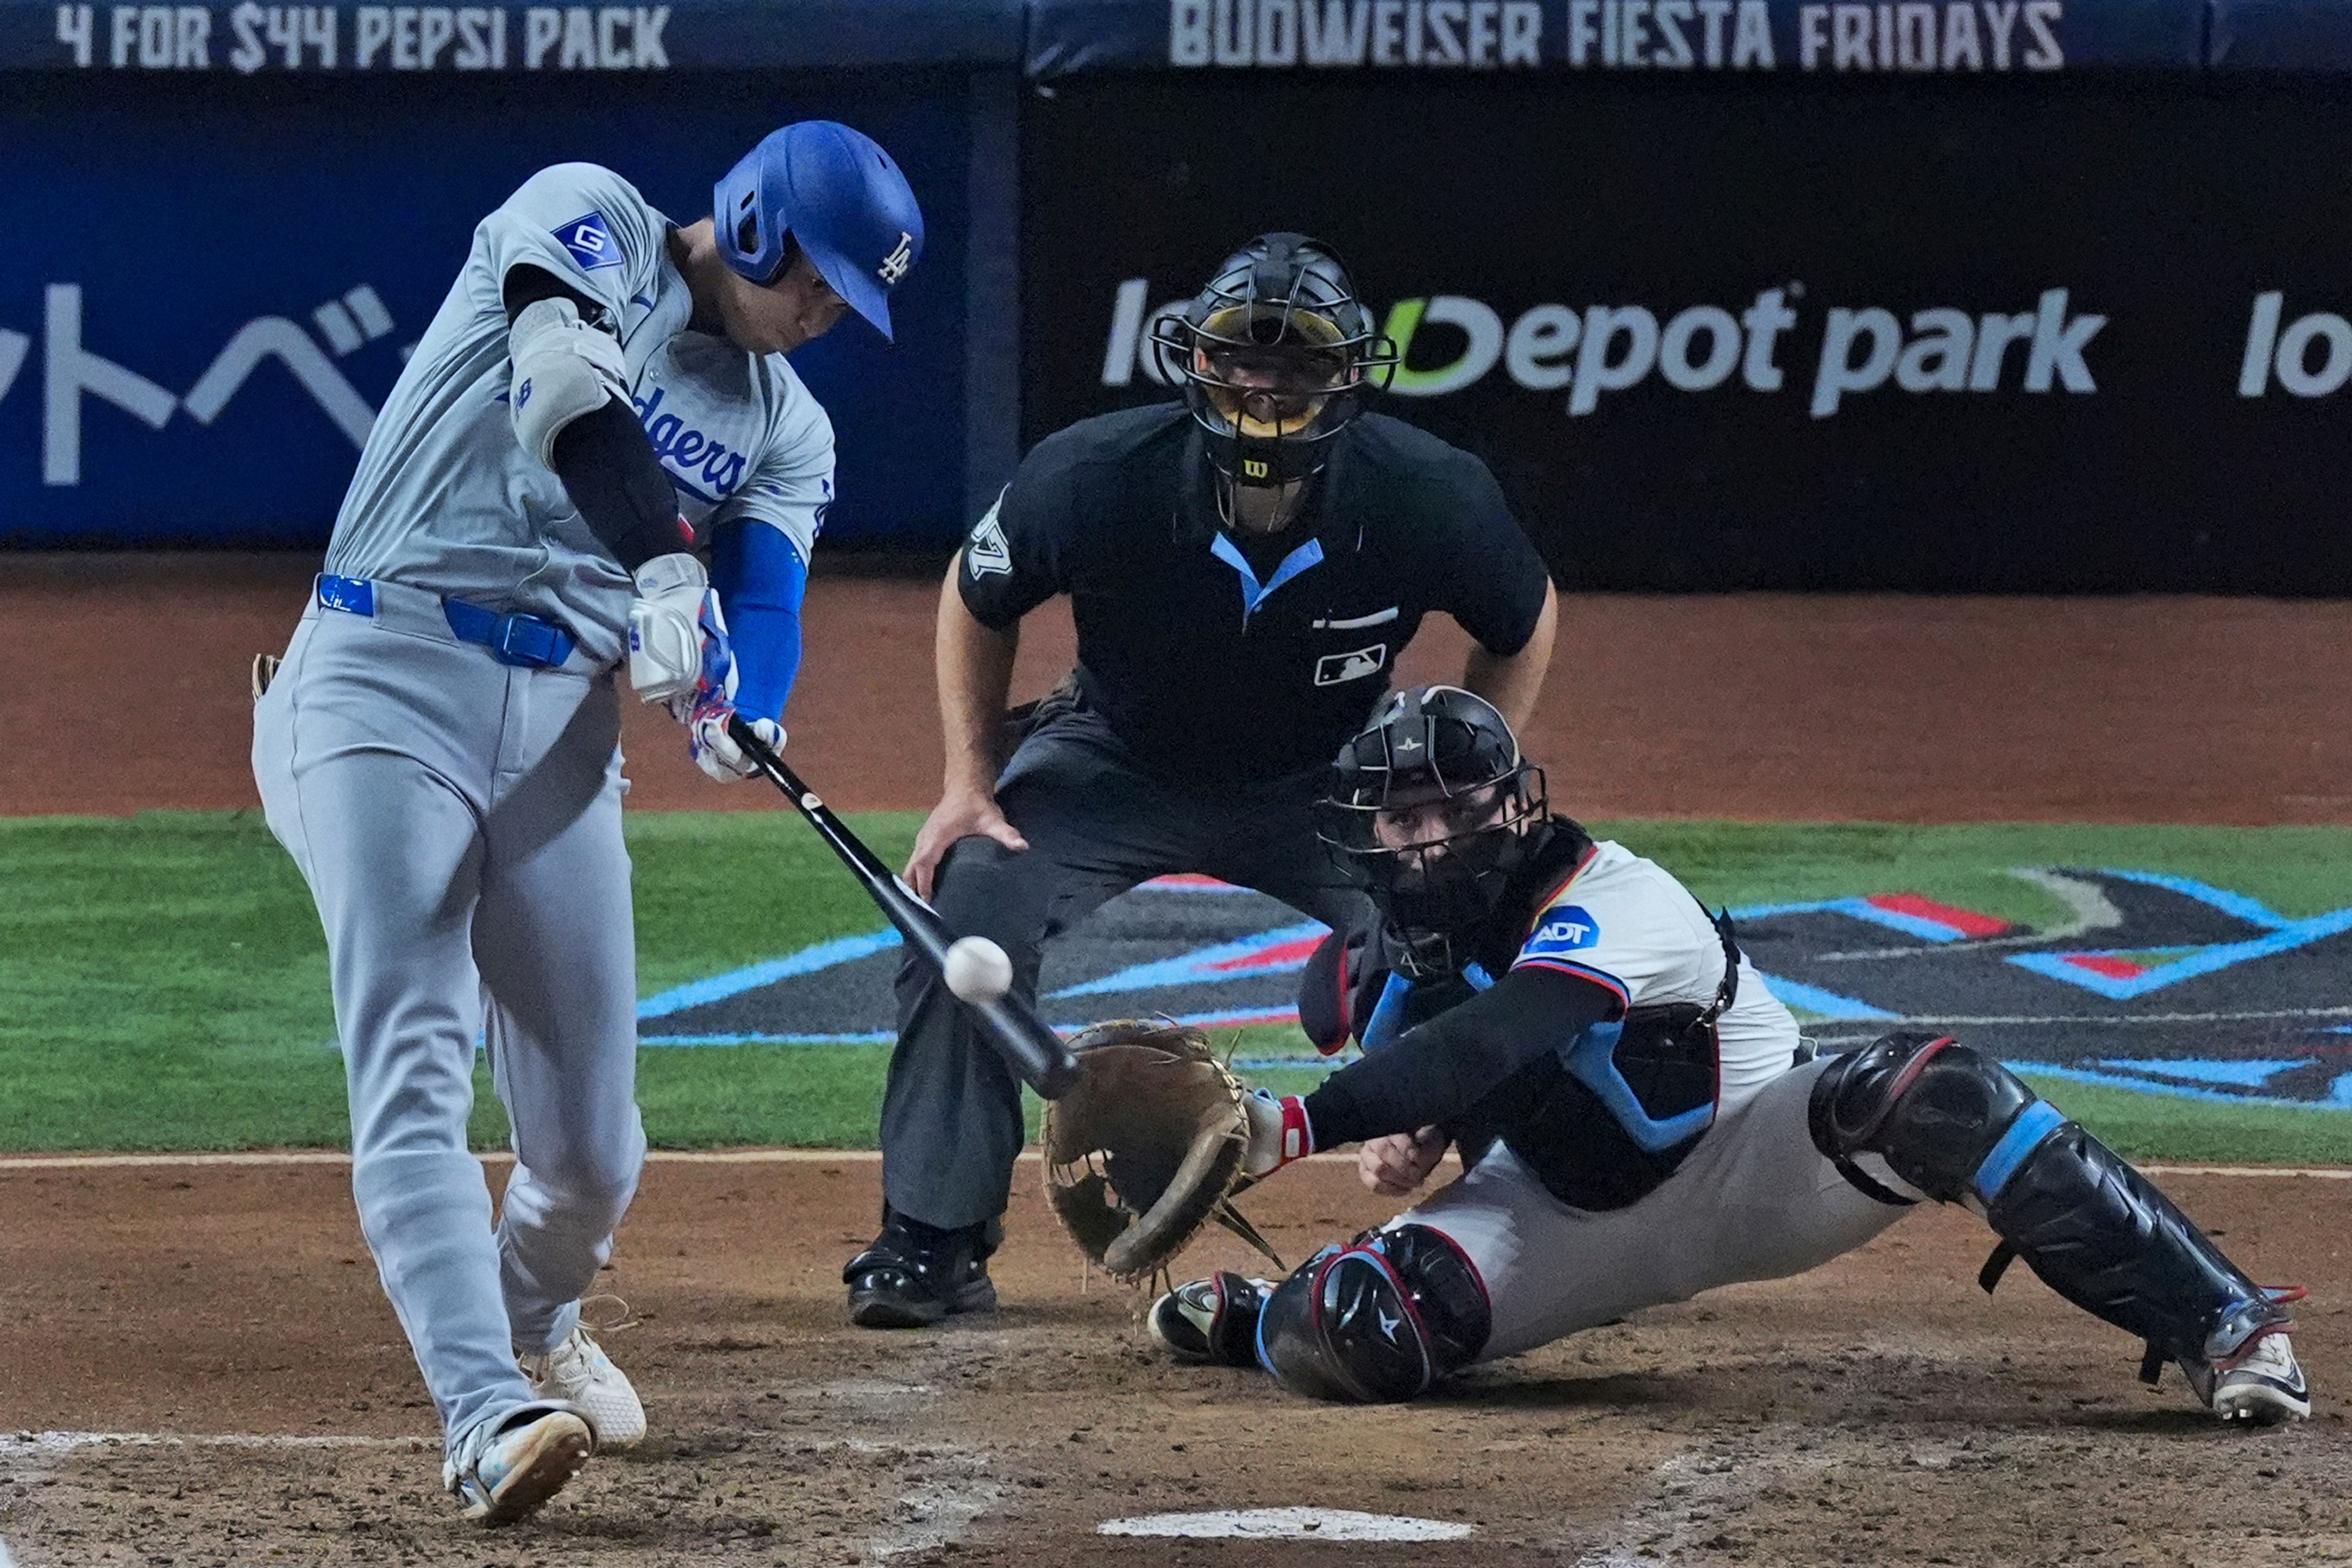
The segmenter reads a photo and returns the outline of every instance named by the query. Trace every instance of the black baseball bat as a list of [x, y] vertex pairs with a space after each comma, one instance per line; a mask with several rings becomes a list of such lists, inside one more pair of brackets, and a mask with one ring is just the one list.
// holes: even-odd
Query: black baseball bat
[[[944, 968], [947, 947], [956, 939], [935, 910], [898, 877], [793, 773], [740, 715], [730, 719], [729, 734], [760, 770], [788, 798], [835, 852], [903, 937], [936, 968]], [[1075, 1081], [1077, 1070], [1074, 1057], [1056, 1034], [1009, 994], [986, 1003], [957, 999], [982, 1035], [1018, 1076], [1046, 1099], [1058, 1099]]]

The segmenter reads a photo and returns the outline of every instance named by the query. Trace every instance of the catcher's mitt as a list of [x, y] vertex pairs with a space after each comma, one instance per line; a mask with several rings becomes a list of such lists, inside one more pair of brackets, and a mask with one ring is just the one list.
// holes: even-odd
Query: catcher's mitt
[[1247, 1184], [1243, 1168], [1250, 1136], [1244, 1086], [1214, 1054], [1202, 1032], [1164, 1020], [1116, 1020], [1093, 1025], [1068, 1042], [1079, 1068], [1076, 1082], [1065, 1095], [1045, 1104], [1043, 1131], [1046, 1195], [1058, 1218], [1087, 1256], [1118, 1279], [1136, 1280], [1164, 1266], [1213, 1217], [1282, 1266], [1279, 1259], [1228, 1200]]

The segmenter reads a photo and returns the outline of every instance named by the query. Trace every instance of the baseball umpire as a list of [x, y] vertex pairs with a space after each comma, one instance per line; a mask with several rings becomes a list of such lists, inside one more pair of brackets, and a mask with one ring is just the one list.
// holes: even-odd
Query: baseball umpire
[[1265, 1368], [1295, 1391], [1356, 1402], [1411, 1398], [1454, 1371], [1735, 1281], [1792, 1276], [1860, 1246], [1923, 1199], [1969, 1205], [2000, 1238], [1982, 1283], [2019, 1258], [2064, 1299], [2145, 1342], [2144, 1379], [2174, 1363], [2198, 1398], [2221, 1417], [2266, 1424], [2309, 1415], [2281, 1293], [2258, 1287], [2147, 1179], [1991, 1058], [1949, 1037], [1902, 1031], [1830, 1060], [1809, 1060], [1792, 1017], [1738, 951], [1735, 932], [1657, 866], [1556, 816], [1504, 717], [1470, 692], [1433, 687], [1396, 693], [1339, 759], [1329, 805], [1335, 839], [1365, 868], [1381, 920], [1360, 942], [1336, 934], [1309, 966], [1301, 1015], [1322, 1044], [1358, 1035], [1369, 1053], [1303, 1097], [1258, 1099], [1246, 1168], [1260, 1175], [1315, 1149], [1362, 1142], [1359, 1172], [1375, 1191], [1400, 1197], [1422, 1185], [1450, 1142], [1461, 1148], [1465, 1174], [1387, 1226], [1318, 1253], [1278, 1285], [1228, 1273], [1184, 1284], [1154, 1304], [1150, 1331], [1180, 1359]]
[[[1450, 614], [1477, 641], [1463, 681], [1521, 720], [1532, 710], [1550, 652], [1555, 606], [1549, 574], [1481, 461], [1396, 419], [1360, 411], [1360, 397], [1392, 373], [1396, 358], [1338, 258], [1316, 240], [1277, 232], [1247, 242], [1157, 338], [1186, 399], [1087, 419], [1038, 443], [951, 563], [939, 609], [937, 657], [947, 759], [942, 797], [922, 827], [906, 873], [957, 931], [992, 937], [1013, 957], [1018, 994], [1034, 998], [1042, 945], [1107, 900], [1158, 874], [1199, 870], [1265, 892], [1343, 930], [1367, 916], [1363, 893], [1318, 843], [1310, 812], [1333, 751], [1360, 727], [1426, 613]], [[964, 1020], [931, 965], [909, 960], [898, 976], [898, 1034], [881, 1117], [886, 1206], [880, 1237], [844, 1269], [853, 1321], [869, 1327], [908, 1327], [995, 1305], [986, 1266], [1024, 1133], [1017, 1082]], [[1005, 707], [1022, 617], [1055, 594], [1071, 595], [1079, 647], [1076, 672], [1008, 737]]]
[[[324, 924], [352, 1110], [354, 1194], [363, 1231], [445, 1427], [445, 1484], [470, 1515], [496, 1521], [528, 1512], [566, 1482], [593, 1451], [641, 1439], [646, 1417], [632, 1385], [579, 1326], [579, 1305], [635, 1193], [646, 1144], [634, 1096], [636, 994], [615, 674], [679, 718], [697, 764], [722, 782], [752, 771], [726, 730], [739, 710], [772, 746], [801, 652], [799, 611], [809, 554], [834, 492], [831, 423], [783, 358], [853, 310], [887, 335], [889, 292], [920, 255], [923, 222], [903, 174], [879, 146], [846, 126], [810, 121], [768, 136], [715, 185], [713, 216], [676, 227], [612, 171], [575, 163], [538, 173], [478, 227], [467, 262], [376, 421], [336, 523], [325, 566], [276, 678], [257, 697], [253, 760], [269, 825], [309, 882]], [[467, 1133], [478, 1033], [484, 1037], [518, 1154], [497, 1225]]]

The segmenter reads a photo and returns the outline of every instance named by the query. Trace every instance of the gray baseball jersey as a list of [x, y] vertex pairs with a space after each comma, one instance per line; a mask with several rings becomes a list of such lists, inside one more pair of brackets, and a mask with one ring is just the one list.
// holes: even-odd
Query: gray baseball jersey
[[[689, 329], [690, 290], [668, 256], [669, 224], [621, 178], [591, 164], [547, 169], [480, 225], [464, 268], [373, 427], [335, 529], [328, 572], [352, 580], [314, 593], [278, 676], [257, 706], [253, 762], [269, 824], [309, 882], [322, 919], [352, 1114], [353, 1190], [363, 1230], [454, 1447], [472, 1426], [532, 1397], [517, 1361], [567, 1336], [634, 1191], [645, 1143], [633, 1092], [636, 1041], [629, 863], [621, 830], [618, 661], [625, 649], [631, 582], [511, 427], [504, 274], [519, 263], [543, 268], [591, 298], [622, 345], [638, 416], [697, 529], [742, 519], [780, 528], [806, 559], [832, 492], [830, 422], [785, 363]], [[521, 668], [455, 635], [446, 599], [558, 619], [579, 645], [559, 666]], [[486, 1038], [517, 1155], [498, 1226], [466, 1135], [478, 1031]]]
[[575, 510], [560, 479], [519, 444], [509, 412], [508, 319], [500, 293], [507, 270], [521, 263], [541, 268], [594, 300], [623, 349], [635, 409], [697, 533], [743, 518], [782, 530], [806, 562], [833, 493], [834, 441], [830, 420], [782, 355], [751, 355], [722, 337], [689, 330], [689, 289], [668, 256], [669, 222], [622, 177], [594, 163], [565, 163], [540, 172], [478, 226], [466, 263], [379, 415], [337, 520], [326, 569], [339, 575], [398, 583], [506, 611], [521, 610], [562, 622], [594, 660], [608, 664], [625, 652], [631, 581]]

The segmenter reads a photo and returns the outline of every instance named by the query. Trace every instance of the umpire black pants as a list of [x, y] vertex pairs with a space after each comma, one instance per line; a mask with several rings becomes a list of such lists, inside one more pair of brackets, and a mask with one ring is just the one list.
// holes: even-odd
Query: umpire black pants
[[[1082, 709], [1055, 715], [1022, 742], [997, 783], [998, 805], [1030, 845], [1013, 852], [982, 836], [959, 840], [941, 859], [933, 900], [951, 931], [991, 937], [1011, 956], [1017, 995], [1034, 1002], [1043, 943], [1070, 928], [1108, 900], [1158, 875], [1197, 870], [1267, 894], [1340, 930], [1370, 919], [1371, 904], [1315, 837], [1310, 807], [1328, 782], [1321, 768], [1257, 784], [1208, 792], [1168, 781], [1149, 772], [1096, 714]], [[1013, 1166], [1025, 1139], [1018, 1080], [970, 1026], [933, 967], [911, 956], [898, 974], [898, 1033], [880, 1119], [886, 1200], [895, 1212], [936, 1226], [957, 1227], [996, 1218], [1007, 1206]]]

